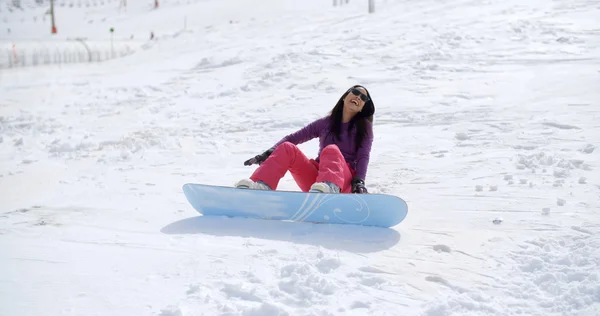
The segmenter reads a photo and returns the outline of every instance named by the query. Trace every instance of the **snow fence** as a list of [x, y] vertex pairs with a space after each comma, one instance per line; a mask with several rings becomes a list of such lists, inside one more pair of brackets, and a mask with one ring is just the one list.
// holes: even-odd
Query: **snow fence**
[[25, 67], [42, 65], [57, 64], [86, 63], [100, 62], [125, 56], [134, 52], [134, 47], [140, 46], [140, 42], [134, 41], [88, 41], [84, 39], [71, 39], [64, 41], [32, 41], [4, 42], [0, 43], [0, 68], [6, 68]]

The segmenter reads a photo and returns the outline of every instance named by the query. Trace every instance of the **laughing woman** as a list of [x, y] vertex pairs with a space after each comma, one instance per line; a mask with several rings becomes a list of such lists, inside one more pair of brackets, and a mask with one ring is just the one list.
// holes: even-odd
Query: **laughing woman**
[[[302, 192], [341, 193], [368, 193], [365, 182], [373, 138], [372, 122], [375, 109], [373, 101], [367, 89], [360, 85], [356, 85], [345, 91], [328, 116], [316, 120], [299, 130], [283, 138], [267, 151], [246, 161], [244, 165], [260, 164], [249, 179], [238, 180], [235, 187], [245, 189], [276, 190], [280, 179], [289, 171]], [[310, 159], [304, 155], [297, 145], [319, 137], [319, 150], [316, 159]]]

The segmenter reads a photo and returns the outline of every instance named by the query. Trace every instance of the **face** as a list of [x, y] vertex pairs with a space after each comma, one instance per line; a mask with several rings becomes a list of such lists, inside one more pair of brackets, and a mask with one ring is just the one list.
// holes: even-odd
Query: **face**
[[344, 99], [344, 110], [348, 111], [352, 113], [359, 113], [363, 108], [365, 104], [368, 100], [367, 91], [362, 87], [358, 87], [356, 88], [352, 88], [351, 87], [352, 91], [348, 93]]

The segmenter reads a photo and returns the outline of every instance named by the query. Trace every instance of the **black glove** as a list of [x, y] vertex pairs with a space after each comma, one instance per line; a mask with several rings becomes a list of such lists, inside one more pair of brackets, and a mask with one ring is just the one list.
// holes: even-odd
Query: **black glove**
[[352, 193], [364, 194], [368, 193], [364, 183], [364, 180], [358, 177], [356, 177], [351, 181], [352, 187]]
[[259, 164], [259, 165], [267, 159], [271, 154], [274, 150], [274, 148], [271, 148], [261, 154], [257, 155], [254, 157], [249, 159], [244, 162], [244, 165], [249, 166], [253, 164]]

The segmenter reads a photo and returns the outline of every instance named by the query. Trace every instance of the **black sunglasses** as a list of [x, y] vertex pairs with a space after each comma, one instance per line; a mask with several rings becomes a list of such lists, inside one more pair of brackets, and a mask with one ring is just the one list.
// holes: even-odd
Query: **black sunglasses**
[[361, 91], [355, 88], [350, 88], [349, 91], [353, 94], [360, 97], [362, 101], [367, 102], [369, 99], [369, 97], [361, 92]]

